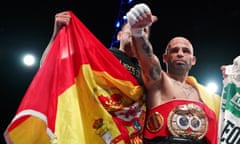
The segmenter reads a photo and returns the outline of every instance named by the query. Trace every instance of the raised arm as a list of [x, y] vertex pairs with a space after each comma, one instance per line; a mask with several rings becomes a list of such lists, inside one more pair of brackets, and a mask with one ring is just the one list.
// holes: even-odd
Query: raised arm
[[70, 12], [64, 11], [59, 13], [58, 12], [55, 16], [54, 27], [53, 33], [49, 42], [46, 48], [43, 53], [42, 57], [40, 61], [40, 66], [43, 63], [46, 57], [46, 56], [52, 45], [52, 43], [58, 33], [62, 27], [68, 25], [71, 19], [71, 17], [69, 13]]
[[154, 81], [160, 79], [161, 77], [160, 73], [161, 69], [160, 61], [159, 60], [155, 54], [153, 53], [153, 49], [151, 44], [148, 38], [143, 33], [144, 29], [149, 26], [157, 20], [157, 17], [152, 15], [151, 11], [147, 5], [145, 4], [138, 4], [131, 8], [130, 10], [127, 14], [128, 22], [130, 23], [132, 35], [135, 47], [134, 52], [135, 52], [142, 70], [143, 78], [145, 82], [145, 84], [151, 82], [149, 81]]

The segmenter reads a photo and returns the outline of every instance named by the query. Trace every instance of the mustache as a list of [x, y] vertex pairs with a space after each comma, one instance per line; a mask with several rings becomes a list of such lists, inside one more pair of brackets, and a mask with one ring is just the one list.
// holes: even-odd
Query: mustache
[[173, 63], [177, 63], [181, 62], [182, 63], [187, 64], [187, 61], [183, 59], [175, 59], [174, 58]]

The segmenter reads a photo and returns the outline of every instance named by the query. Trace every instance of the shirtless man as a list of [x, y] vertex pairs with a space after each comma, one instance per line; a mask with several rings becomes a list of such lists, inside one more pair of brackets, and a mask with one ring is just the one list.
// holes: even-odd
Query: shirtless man
[[135, 46], [134, 51], [137, 57], [142, 70], [142, 75], [147, 92], [147, 106], [148, 112], [144, 134], [144, 143], [149, 144], [155, 143], [160, 144], [178, 144], [182, 143], [189, 144], [217, 144], [217, 132], [220, 98], [220, 96], [209, 93], [204, 86], [198, 83], [196, 79], [192, 76], [189, 76], [189, 71], [191, 70], [192, 66], [196, 64], [196, 58], [194, 55], [194, 50], [192, 45], [189, 40], [183, 37], [176, 37], [170, 40], [163, 55], [163, 61], [166, 65], [166, 73], [161, 67], [160, 61], [153, 52], [153, 49], [147, 37], [143, 36], [143, 30], [146, 26], [150, 26], [157, 20], [156, 16], [152, 15], [150, 8], [144, 4], [138, 4], [131, 8], [127, 14], [128, 20], [131, 26], [132, 35]]

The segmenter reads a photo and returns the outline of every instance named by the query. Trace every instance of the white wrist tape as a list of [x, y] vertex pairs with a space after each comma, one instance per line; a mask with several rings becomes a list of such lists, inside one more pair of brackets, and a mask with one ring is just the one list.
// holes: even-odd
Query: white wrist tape
[[146, 13], [151, 13], [151, 11], [149, 7], [145, 4], [143, 3], [141, 3], [136, 5], [132, 8], [131, 8], [129, 12], [127, 12], [126, 17], [127, 15], [127, 19], [131, 27], [131, 31], [133, 36], [136, 37], [140, 37], [144, 36], [144, 30], [145, 26], [141, 27], [138, 27], [136, 28], [135, 24], [140, 22], [141, 24], [141, 20], [139, 19], [139, 15], [140, 16]]
[[132, 36], [137, 37], [142, 37], [144, 34], [144, 28], [131, 28], [131, 30]]

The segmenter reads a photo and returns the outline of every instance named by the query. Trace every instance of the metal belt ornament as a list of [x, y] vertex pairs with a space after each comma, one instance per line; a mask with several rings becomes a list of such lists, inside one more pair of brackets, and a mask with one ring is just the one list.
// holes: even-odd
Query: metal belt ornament
[[163, 117], [162, 116], [159, 112], [155, 112], [151, 114], [147, 121], [147, 124], [146, 125], [147, 129], [153, 133], [157, 132], [162, 128], [164, 121]]
[[177, 106], [176, 108], [171, 111], [168, 117], [167, 126], [172, 135], [179, 137], [190, 137], [198, 139], [202, 139], [205, 135], [208, 129], [208, 120], [206, 116], [204, 111], [197, 105], [190, 103], [192, 104], [186, 104]]

